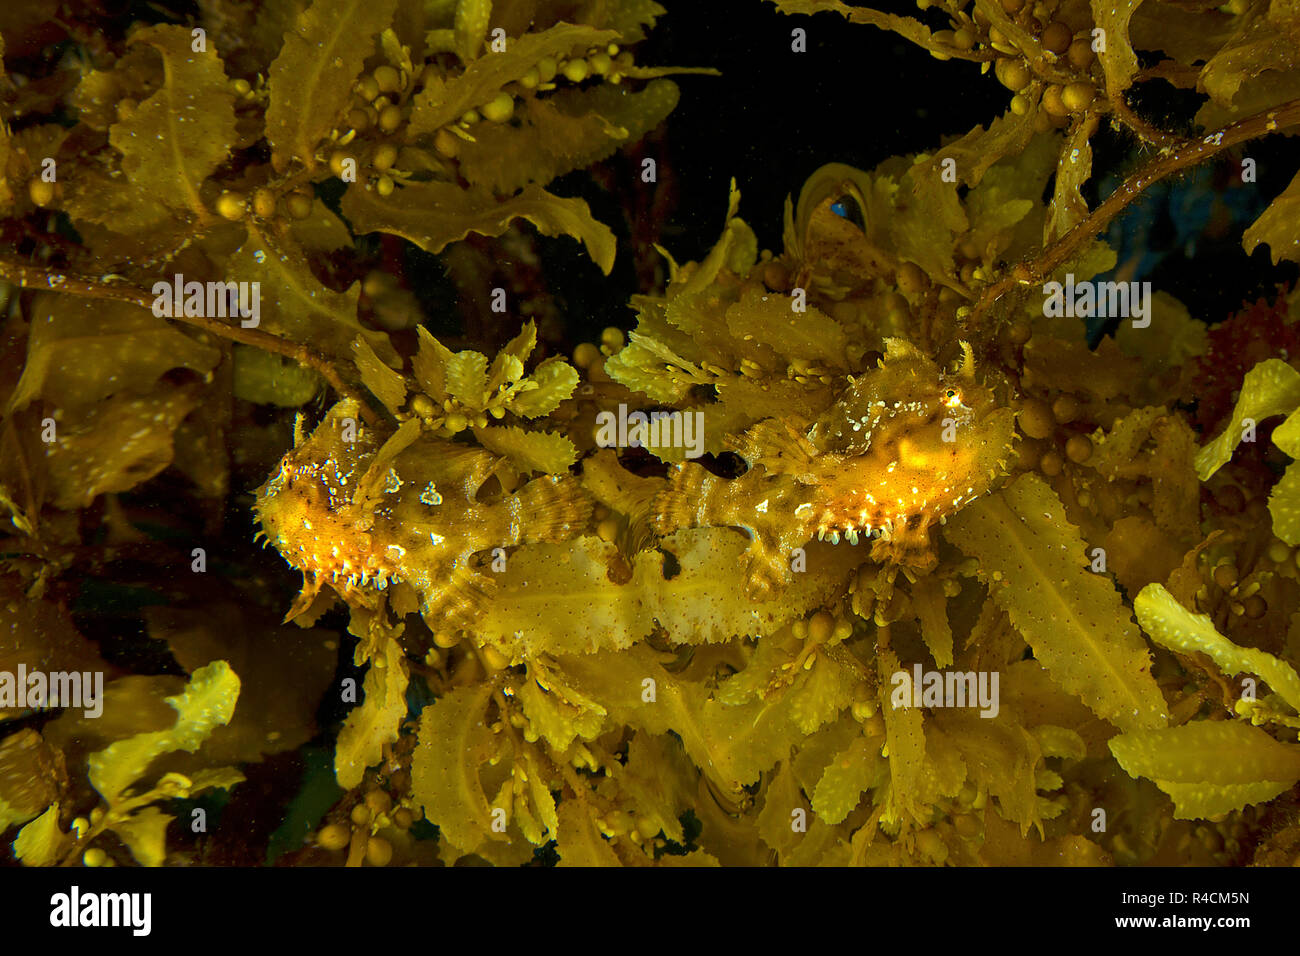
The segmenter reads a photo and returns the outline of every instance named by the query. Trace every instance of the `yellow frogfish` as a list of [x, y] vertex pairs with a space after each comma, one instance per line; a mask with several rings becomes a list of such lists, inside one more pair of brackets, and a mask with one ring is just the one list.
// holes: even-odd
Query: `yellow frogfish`
[[561, 541], [580, 536], [589, 524], [593, 503], [574, 478], [566, 475], [536, 477], [510, 492], [515, 478], [503, 459], [483, 449], [421, 434], [419, 421], [409, 420], [389, 435], [362, 422], [357, 402], [348, 399], [335, 405], [307, 439], [296, 435], [295, 444], [257, 494], [255, 510], [267, 540], [304, 576], [303, 590], [286, 617], [288, 621], [309, 609], [326, 584], [352, 605], [374, 607], [380, 591], [411, 589], [429, 628], [469, 628], [494, 587], [485, 568], [492, 556], [520, 544]]
[[682, 528], [728, 526], [743, 530], [750, 539], [750, 591], [755, 597], [791, 580], [794, 551], [813, 538], [851, 545], [872, 540], [872, 559], [926, 570], [936, 562], [929, 538], [929, 528], [988, 491], [1002, 474], [1014, 439], [1014, 411], [998, 400], [993, 385], [977, 380], [972, 352], [963, 342], [963, 358], [948, 372], [904, 339], [887, 339], [885, 355], [876, 368], [849, 379], [834, 404], [813, 421], [771, 417], [723, 441], [750, 466], [736, 478], [721, 477], [692, 462], [674, 466], [667, 488], [655, 499], [652, 523], [658, 533], [667, 534]]

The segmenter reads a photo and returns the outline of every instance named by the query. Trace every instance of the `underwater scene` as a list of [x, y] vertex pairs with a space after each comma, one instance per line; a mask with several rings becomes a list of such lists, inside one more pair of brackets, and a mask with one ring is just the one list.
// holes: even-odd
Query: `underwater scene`
[[1300, 862], [1300, 9], [1295, 0], [932, 0], [851, 5], [838, 0], [12, 0], [0, 10], [0, 858], [2, 867], [1296, 867]]

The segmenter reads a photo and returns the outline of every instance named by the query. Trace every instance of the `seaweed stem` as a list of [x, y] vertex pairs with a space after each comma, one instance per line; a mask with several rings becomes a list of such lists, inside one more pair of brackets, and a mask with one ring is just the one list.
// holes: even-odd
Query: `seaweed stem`
[[1038, 284], [1073, 256], [1084, 242], [1098, 234], [1121, 212], [1153, 184], [1184, 169], [1202, 162], [1239, 143], [1264, 135], [1300, 125], [1300, 98], [1266, 110], [1173, 149], [1165, 150], [1130, 176], [1085, 218], [1064, 235], [1049, 245], [1036, 258], [1016, 264], [1008, 274], [987, 289], [968, 317], [972, 326], [985, 319], [992, 306], [1012, 289]]
[[1112, 111], [1116, 118], [1142, 141], [1163, 148], [1177, 148], [1187, 145], [1188, 141], [1182, 137], [1165, 131], [1151, 125], [1134, 112], [1127, 102], [1123, 94], [1119, 94], [1109, 100]]
[[[346, 383], [329, 359], [304, 345], [293, 343], [262, 331], [225, 324], [203, 316], [177, 315], [173, 318], [219, 337], [285, 356], [318, 372], [340, 396], [357, 400], [368, 425], [377, 426], [382, 420], [363, 395]], [[136, 286], [124, 283], [111, 283], [22, 262], [6, 257], [0, 257], [0, 276], [24, 288], [39, 289], [88, 298], [115, 300], [152, 310], [153, 296]]]

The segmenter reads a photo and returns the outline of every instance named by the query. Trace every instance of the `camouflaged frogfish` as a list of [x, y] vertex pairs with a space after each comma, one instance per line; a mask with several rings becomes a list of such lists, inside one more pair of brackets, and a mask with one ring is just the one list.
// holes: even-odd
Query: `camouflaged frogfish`
[[935, 563], [928, 529], [988, 491], [1004, 470], [1014, 437], [1014, 411], [998, 401], [991, 386], [977, 380], [972, 351], [963, 342], [963, 358], [947, 372], [905, 340], [887, 338], [885, 355], [876, 368], [848, 380], [835, 403], [814, 421], [772, 417], [723, 442], [746, 462], [749, 470], [734, 478], [719, 477], [695, 462], [673, 466], [668, 488], [655, 499], [652, 524], [660, 535], [688, 527], [731, 526], [750, 536], [750, 593], [761, 594], [791, 579], [791, 555], [813, 537], [853, 545], [872, 538], [872, 558], [923, 569]]
[[351, 605], [374, 606], [379, 592], [391, 587], [413, 589], [430, 628], [468, 628], [493, 587], [491, 577], [475, 566], [482, 554], [526, 543], [567, 540], [581, 535], [589, 523], [593, 503], [574, 478], [566, 475], [537, 477], [509, 492], [513, 479], [503, 459], [480, 448], [421, 434], [418, 420], [409, 420], [390, 435], [363, 423], [355, 400], [337, 403], [308, 438], [295, 435], [295, 444], [257, 494], [255, 510], [266, 538], [304, 578], [303, 589], [285, 620], [306, 612], [323, 586], [330, 586]]

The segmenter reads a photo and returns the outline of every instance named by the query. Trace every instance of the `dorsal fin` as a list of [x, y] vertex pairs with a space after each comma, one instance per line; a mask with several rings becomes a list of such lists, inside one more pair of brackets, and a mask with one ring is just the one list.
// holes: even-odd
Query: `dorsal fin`
[[963, 354], [961, 359], [957, 363], [954, 370], [961, 378], [973, 382], [975, 379], [975, 361], [972, 346], [964, 340], [959, 342]]

